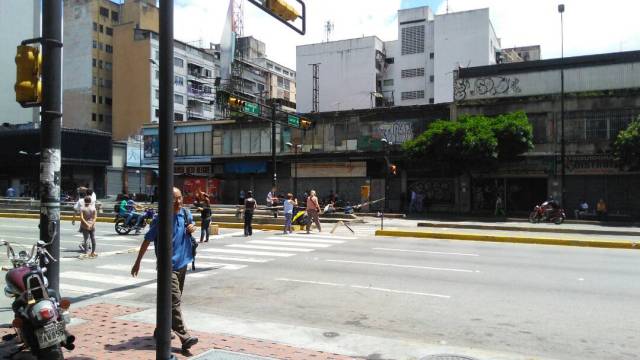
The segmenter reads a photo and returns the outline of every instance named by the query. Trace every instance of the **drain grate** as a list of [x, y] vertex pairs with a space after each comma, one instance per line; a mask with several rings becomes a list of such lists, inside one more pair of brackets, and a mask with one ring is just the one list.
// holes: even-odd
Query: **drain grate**
[[466, 356], [449, 354], [440, 354], [436, 355], [430, 355], [423, 358], [420, 360], [479, 360], [474, 358]]
[[212, 349], [192, 358], [194, 360], [277, 360], [272, 358], [253, 355], [243, 354], [245, 353], [231, 352], [229, 351]]

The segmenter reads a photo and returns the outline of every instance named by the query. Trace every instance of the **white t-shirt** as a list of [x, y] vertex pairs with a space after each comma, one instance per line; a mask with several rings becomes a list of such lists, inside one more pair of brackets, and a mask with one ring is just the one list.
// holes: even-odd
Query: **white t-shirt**
[[84, 198], [80, 198], [74, 205], [74, 207], [73, 207], [76, 212], [80, 212], [81, 210], [84, 206]]
[[94, 191], [91, 196], [91, 204], [95, 206], [97, 201], [96, 193]]

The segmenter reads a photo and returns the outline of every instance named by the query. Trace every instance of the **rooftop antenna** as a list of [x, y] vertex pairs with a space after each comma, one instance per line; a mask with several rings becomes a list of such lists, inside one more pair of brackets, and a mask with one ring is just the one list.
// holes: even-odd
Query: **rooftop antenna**
[[243, 37], [244, 33], [244, 10], [243, 12], [244, 6], [244, 0], [232, 0], [234, 5], [233, 10], [233, 30], [236, 34], [238, 38]]
[[449, 11], [449, 0], [447, 0], [446, 3], [446, 12], [448, 15]]
[[330, 35], [334, 28], [334, 24], [329, 20], [327, 20], [324, 26], [325, 30], [326, 42], [329, 42], [330, 38]]

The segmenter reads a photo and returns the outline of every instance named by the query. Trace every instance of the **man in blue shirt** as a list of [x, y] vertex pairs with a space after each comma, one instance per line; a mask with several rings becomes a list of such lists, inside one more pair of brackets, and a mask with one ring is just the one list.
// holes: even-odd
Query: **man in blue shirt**
[[[189, 335], [185, 327], [180, 306], [183, 289], [186, 275], [187, 265], [192, 262], [193, 258], [191, 239], [191, 235], [195, 230], [194, 221], [192, 215], [188, 209], [182, 207], [183, 203], [182, 193], [179, 189], [174, 187], [173, 191], [174, 199], [174, 211], [172, 245], [172, 280], [171, 284], [172, 300], [172, 329], [180, 339], [183, 350], [187, 350], [198, 342], [197, 338]], [[137, 276], [140, 268], [141, 261], [150, 243], [153, 242], [157, 250], [158, 232], [158, 216], [151, 223], [149, 231], [145, 235], [144, 240], [141, 246], [136, 260], [131, 271], [132, 276]]]

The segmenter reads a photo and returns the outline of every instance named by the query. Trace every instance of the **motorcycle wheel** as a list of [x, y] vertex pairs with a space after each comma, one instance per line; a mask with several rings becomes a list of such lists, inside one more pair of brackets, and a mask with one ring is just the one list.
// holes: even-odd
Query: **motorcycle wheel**
[[56, 345], [51, 347], [43, 349], [38, 350], [37, 355], [37, 359], [40, 360], [64, 360], [64, 357], [60, 345]]
[[540, 222], [540, 218], [538, 216], [536, 211], [532, 211], [529, 216], [529, 222], [533, 223], [537, 223]]
[[127, 234], [131, 231], [131, 228], [126, 226], [125, 223], [125, 219], [120, 218], [120, 219], [117, 220], [115, 224], [115, 230], [118, 234], [122, 235], [126, 235]]
[[564, 221], [564, 216], [557, 216], [557, 217], [553, 219], [554, 224], [559, 225], [563, 223]]

